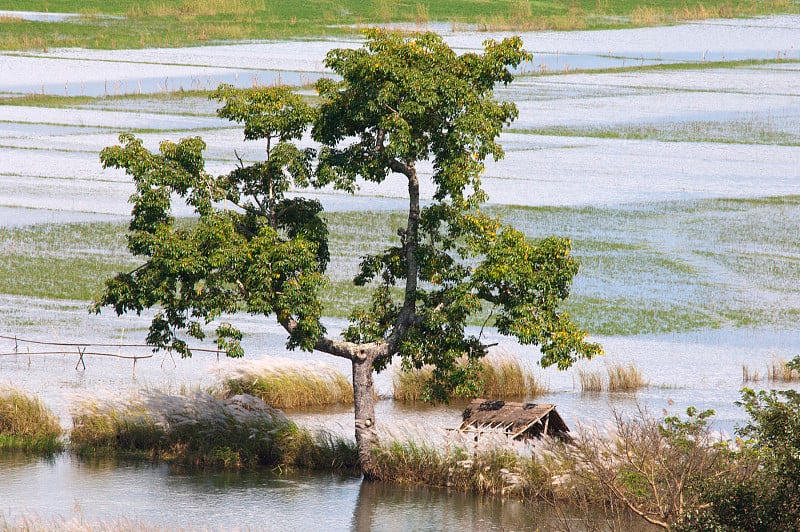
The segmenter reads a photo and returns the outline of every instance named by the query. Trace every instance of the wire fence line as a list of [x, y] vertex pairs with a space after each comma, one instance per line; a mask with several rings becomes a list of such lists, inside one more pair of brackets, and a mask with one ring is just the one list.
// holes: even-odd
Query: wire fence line
[[[34, 339], [0, 334], [0, 341], [13, 342], [13, 348], [9, 348], [0, 344], [0, 357], [13, 356], [27, 356], [29, 366], [31, 356], [68, 355], [76, 354], [79, 358], [74, 369], [86, 369], [85, 356], [105, 357], [132, 360], [134, 374], [138, 360], [154, 358], [154, 351], [144, 354], [134, 352], [145, 348], [153, 350], [153, 346], [148, 344], [119, 342], [115, 343], [91, 342], [67, 342], [58, 340], [52, 341]], [[220, 350], [216, 349], [197, 347], [192, 347], [191, 352], [197, 352], [215, 354], [219, 361]], [[167, 349], [161, 362], [162, 368], [168, 354], [171, 358], [175, 366], [176, 364], [171, 350]], [[132, 353], [126, 353], [122, 350], [135, 351]], [[116, 348], [116, 353], [110, 350]]]

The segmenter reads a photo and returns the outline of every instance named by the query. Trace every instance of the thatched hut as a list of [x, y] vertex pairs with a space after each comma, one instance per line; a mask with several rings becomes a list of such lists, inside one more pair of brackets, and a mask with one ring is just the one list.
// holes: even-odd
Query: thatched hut
[[520, 440], [539, 438], [544, 434], [566, 440], [570, 440], [569, 429], [552, 404], [521, 403], [496, 400], [475, 399], [467, 406], [462, 415], [462, 423], [459, 430], [463, 432], [476, 432], [501, 431], [511, 438]]

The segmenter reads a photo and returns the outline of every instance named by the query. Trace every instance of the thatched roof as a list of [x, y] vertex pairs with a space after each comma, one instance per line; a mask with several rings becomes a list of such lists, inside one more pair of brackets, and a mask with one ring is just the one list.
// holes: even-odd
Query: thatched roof
[[470, 430], [499, 429], [515, 439], [527, 439], [533, 437], [539, 437], [544, 433], [548, 435], [563, 438], [568, 438], [569, 429], [552, 404], [520, 403], [495, 400], [475, 399], [465, 409], [462, 416], [462, 424], [459, 430], [466, 431]]

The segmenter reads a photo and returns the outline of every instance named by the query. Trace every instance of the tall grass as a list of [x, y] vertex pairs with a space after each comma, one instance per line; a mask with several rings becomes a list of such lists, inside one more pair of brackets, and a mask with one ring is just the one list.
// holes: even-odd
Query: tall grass
[[619, 391], [634, 391], [647, 386], [648, 384], [640, 370], [632, 363], [625, 366], [618, 364], [611, 365], [607, 367], [608, 381], [608, 391], [612, 392]]
[[[798, 364], [798, 358], [788, 361], [775, 357], [766, 365], [765, 378], [771, 382], [793, 382], [800, 381], [800, 364]], [[765, 377], [756, 370], [752, 370], [749, 366], [742, 365], [742, 383], [757, 382]]]
[[604, 390], [611, 392], [631, 392], [648, 386], [648, 383], [639, 369], [632, 363], [625, 365], [617, 363], [606, 365], [605, 377], [599, 372], [591, 372], [580, 368], [577, 373], [582, 392], [600, 392]]
[[604, 388], [604, 381], [601, 373], [597, 372], [591, 372], [581, 368], [577, 370], [577, 374], [580, 384], [582, 392], [601, 392]]
[[61, 439], [62, 431], [59, 420], [39, 399], [33, 398], [18, 390], [9, 388], [0, 390], [0, 451], [7, 450], [18, 450], [38, 454], [50, 454], [60, 451], [63, 446]]
[[794, 361], [787, 361], [779, 358], [775, 358], [767, 365], [767, 372], [768, 380], [775, 382], [791, 382], [800, 381], [800, 369]]
[[[532, 373], [524, 368], [518, 360], [509, 356], [493, 356], [480, 361], [479, 377], [480, 385], [479, 389], [470, 395], [457, 395], [461, 398], [469, 398], [482, 397], [489, 399], [530, 398], [547, 393], [547, 387]], [[408, 371], [398, 371], [393, 378], [393, 398], [398, 401], [409, 402], [422, 401], [433, 371], [427, 367], [420, 370]]]
[[470, 434], [456, 432], [439, 435], [435, 433], [416, 433], [412, 430], [396, 434], [382, 435], [382, 442], [373, 450], [376, 460], [376, 473], [379, 480], [396, 483], [442, 487], [481, 494], [489, 494], [531, 499], [541, 498], [552, 493], [551, 477], [561, 473], [559, 464], [555, 459], [554, 449], [564, 447], [561, 442], [547, 438], [537, 441], [535, 448], [531, 443], [512, 440], [501, 434], [488, 434], [476, 441]]
[[757, 370], [752, 370], [748, 365], [742, 364], [742, 383], [755, 382], [760, 381], [762, 377]]
[[76, 532], [106, 531], [123, 532], [165, 532], [169, 529], [162, 526], [152, 525], [138, 519], [130, 519], [123, 517], [98, 520], [90, 520], [79, 513], [71, 518], [61, 516], [49, 518], [43, 518], [35, 514], [21, 515], [11, 522], [0, 513], [0, 531], [29, 532], [49, 531]]
[[354, 468], [357, 463], [357, 452], [352, 442], [325, 434], [315, 435], [289, 421], [280, 411], [270, 407], [256, 397], [242, 394], [220, 400], [205, 392], [196, 392], [185, 395], [172, 395], [151, 391], [125, 401], [93, 400], [80, 404], [73, 414], [73, 428], [70, 434], [73, 451], [82, 456], [111, 454], [167, 460], [191, 466], [234, 468], [265, 466], [277, 468]]
[[226, 397], [242, 394], [248, 394], [259, 398], [272, 407], [283, 409], [292, 408], [304, 408], [336, 404], [353, 404], [353, 388], [349, 378], [326, 364], [314, 363], [304, 363], [280, 358], [268, 358], [261, 361], [240, 365], [236, 368], [235, 373], [224, 380], [219, 394]]

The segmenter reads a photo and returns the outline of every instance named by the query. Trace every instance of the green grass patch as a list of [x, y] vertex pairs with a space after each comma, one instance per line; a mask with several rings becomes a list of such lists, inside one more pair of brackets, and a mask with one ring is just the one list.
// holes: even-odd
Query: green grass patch
[[56, 299], [90, 300], [100, 294], [105, 279], [119, 272], [132, 269], [137, 263], [125, 248], [125, 236], [126, 224], [102, 223], [70, 224], [46, 224], [7, 229], [0, 227], [0, 293]]
[[585, 328], [595, 334], [623, 335], [649, 333], [677, 332], [726, 326], [750, 327], [766, 325], [790, 329], [798, 315], [797, 297], [799, 293], [796, 235], [800, 232], [800, 198], [793, 196], [780, 198], [720, 199], [639, 204], [616, 207], [546, 208], [505, 207], [494, 210], [534, 239], [553, 233], [571, 238], [580, 269], [566, 309]]
[[722, 121], [718, 122], [704, 121], [697, 121], [655, 124], [638, 124], [609, 127], [551, 127], [538, 129], [510, 130], [517, 133], [546, 136], [571, 137], [635, 140], [651, 140], [663, 142], [692, 142], [763, 145], [800, 146], [800, 134], [780, 128], [768, 120], [754, 118], [749, 120]]
[[81, 456], [117, 456], [163, 460], [196, 467], [237, 468], [262, 466], [274, 468], [335, 469], [357, 467], [357, 453], [354, 442], [323, 434], [316, 436], [292, 423], [280, 412], [253, 396], [241, 395], [220, 399], [204, 392], [197, 392], [186, 395], [171, 395], [155, 392], [148, 392], [140, 396], [126, 401], [87, 401], [77, 407], [73, 415], [73, 428], [70, 434], [71, 449]]
[[306, 363], [284, 360], [267, 359], [262, 362], [237, 367], [235, 374], [224, 379], [219, 393], [223, 398], [243, 394], [251, 395], [259, 398], [272, 407], [283, 409], [298, 409], [337, 404], [353, 404], [353, 388], [349, 378], [328, 365]]
[[0, 293], [29, 296], [51, 299], [72, 299], [88, 301], [100, 295], [104, 285], [104, 280], [119, 272], [132, 269], [135, 265], [134, 261], [122, 262], [113, 262], [101, 257], [78, 257], [66, 258], [19, 256], [4, 256], [0, 262]]
[[[75, 0], [21, 2], [17, 0], [0, 1], [0, 9], [83, 13], [83, 18], [65, 22], [38, 22], [9, 17], [0, 20], [0, 49], [47, 49], [52, 47], [115, 48], [138, 48], [158, 46], [186, 46], [233, 40], [291, 38], [345, 34], [357, 31], [349, 25], [394, 22], [449, 22], [456, 28], [469, 24], [481, 30], [565, 30], [662, 25], [681, 21], [711, 18], [749, 17], [777, 13], [798, 13], [800, 6], [789, 0], [713, 0], [706, 2], [679, 2], [675, 0], [654, 0], [644, 5], [638, 0], [599, 2], [595, 0], [577, 0], [569, 3], [535, 2], [524, 0], [423, 0], [412, 2], [393, 0], [362, 2], [355, 0], [311, 0], [300, 2], [166, 0], [131, 2], [79, 2]], [[99, 15], [111, 15], [118, 18], [107, 18]]]
[[63, 446], [61, 439], [62, 431], [59, 420], [41, 401], [15, 389], [0, 389], [0, 452], [13, 451], [19, 451], [30, 454], [45, 455], [53, 454], [62, 450]]
[[[548, 392], [547, 387], [537, 379], [533, 373], [525, 369], [516, 358], [499, 356], [481, 360], [478, 372], [480, 384], [479, 389], [469, 393], [455, 395], [455, 397], [469, 399], [478, 397], [492, 399], [533, 398]], [[424, 368], [419, 370], [405, 371], [397, 371], [393, 378], [393, 397], [395, 401], [410, 402], [422, 401], [432, 374], [431, 368]]]
[[[674, 71], [708, 70], [713, 69], [729, 69], [789, 64], [800, 64], [800, 59], [780, 58], [772, 59], [748, 59], [713, 61], [701, 61], [645, 64], [603, 68], [556, 70], [548, 70], [521, 74], [519, 78], [546, 76], [555, 76], [569, 74], [603, 74], [629, 72]], [[713, 88], [705, 90], [685, 90], [685, 92], [714, 92]]]

